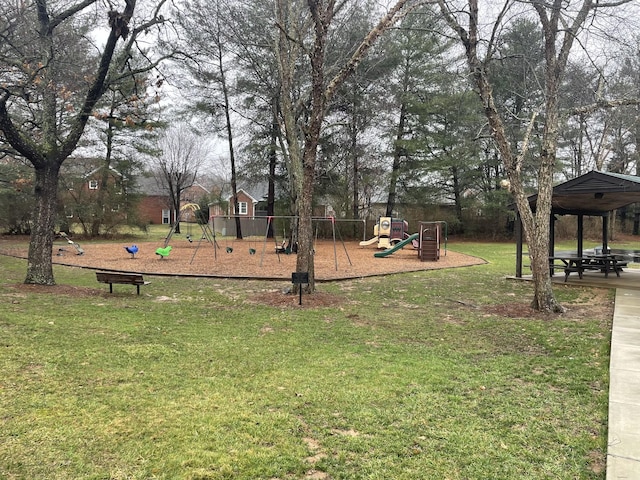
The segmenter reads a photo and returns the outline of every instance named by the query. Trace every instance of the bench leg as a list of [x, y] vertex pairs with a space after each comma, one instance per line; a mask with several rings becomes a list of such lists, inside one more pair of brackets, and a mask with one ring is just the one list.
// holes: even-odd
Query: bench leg
[[137, 295], [140, 295], [140, 285], [136, 285], [137, 291]]
[[109, 283], [110, 291], [110, 293], [113, 293], [113, 284], [111, 283]]

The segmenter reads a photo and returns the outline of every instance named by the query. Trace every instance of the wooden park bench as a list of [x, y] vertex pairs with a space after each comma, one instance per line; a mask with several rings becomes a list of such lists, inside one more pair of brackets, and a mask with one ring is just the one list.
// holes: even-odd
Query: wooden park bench
[[113, 284], [122, 284], [135, 285], [137, 290], [137, 294], [140, 295], [140, 285], [147, 285], [151, 282], [144, 281], [143, 274], [114, 272], [96, 272], [97, 281], [103, 283], [109, 283], [110, 293], [113, 293]]

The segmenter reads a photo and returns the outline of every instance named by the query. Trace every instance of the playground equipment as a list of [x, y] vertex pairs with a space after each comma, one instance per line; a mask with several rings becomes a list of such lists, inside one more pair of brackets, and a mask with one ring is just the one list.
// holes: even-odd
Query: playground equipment
[[[205, 239], [214, 246], [214, 258], [217, 259], [217, 250], [218, 246], [216, 241], [215, 234], [210, 227], [208, 223], [203, 223], [198, 220], [198, 212], [200, 212], [200, 205], [193, 203], [187, 203], [181, 207], [177, 217], [166, 238], [165, 237], [164, 248], [167, 248], [170, 240], [184, 216], [190, 212], [190, 216], [192, 215], [201, 229], [202, 233], [192, 256], [190, 263], [192, 263], [200, 247], [202, 240]], [[185, 238], [191, 243], [193, 242], [193, 238], [191, 230], [191, 222], [188, 225], [188, 232]], [[158, 251], [155, 252], [159, 255]]]
[[418, 255], [421, 261], [435, 261], [439, 260], [440, 256], [441, 232], [441, 222], [421, 222], [420, 225]]
[[[193, 203], [187, 203], [180, 208], [178, 215], [167, 236], [164, 243], [164, 247], [167, 247], [173, 234], [174, 234], [180, 223], [186, 214], [187, 215], [189, 211], [195, 218], [202, 231], [202, 235], [200, 240], [205, 239], [215, 245], [215, 235], [207, 223], [198, 222], [198, 213], [200, 210], [200, 205]], [[192, 241], [192, 237], [189, 225], [189, 232], [186, 239], [191, 243]]]
[[63, 238], [67, 241], [67, 243], [71, 245], [76, 249], [77, 255], [82, 255], [84, 254], [84, 250], [80, 247], [80, 245], [69, 238], [68, 237], [66, 233], [61, 231], [60, 233], [59, 231], [59, 236]]
[[[317, 238], [319, 224], [325, 222], [330, 222], [334, 251], [334, 258], [335, 270], [338, 270], [336, 239], [336, 230], [335, 225], [338, 220], [333, 217], [312, 217], [312, 223], [315, 223], [316, 229], [316, 240]], [[260, 266], [262, 266], [267, 242], [269, 236], [269, 232], [273, 230], [274, 220], [279, 219], [295, 220], [298, 217], [292, 216], [268, 216], [267, 218], [266, 228], [260, 262]], [[286, 254], [297, 253], [297, 244], [289, 245], [289, 241], [286, 237], [280, 245], [278, 242], [274, 234], [275, 252], [278, 256], [278, 260], [280, 261], [280, 254], [284, 253]], [[352, 265], [346, 246], [338, 228], [337, 232], [343, 246], [344, 252], [350, 265]]]
[[408, 232], [408, 224], [405, 220], [399, 219], [394, 219], [391, 217], [379, 217], [378, 222], [374, 225], [373, 238], [360, 242], [360, 246], [368, 246], [377, 242], [377, 249], [388, 249], [406, 240], [409, 235]]
[[157, 249], [155, 253], [160, 256], [160, 259], [163, 259], [169, 256], [169, 254], [172, 248], [171, 246], [167, 246], [165, 247], [160, 247]]
[[413, 246], [415, 241], [419, 238], [419, 234], [416, 233], [411, 235], [405, 239], [399, 242], [387, 249], [383, 251], [374, 253], [374, 257], [378, 258], [382, 258], [390, 255], [403, 248], [407, 245], [411, 243]]
[[446, 246], [447, 236], [446, 232], [447, 226], [446, 222], [439, 221], [433, 222], [420, 222], [420, 232], [408, 236], [403, 240], [396, 243], [383, 251], [375, 253], [373, 257], [380, 258], [386, 257], [400, 250], [410, 243], [418, 250], [418, 256], [421, 261], [438, 261], [440, 257], [441, 247], [443, 236], [443, 226], [444, 230], [445, 254], [446, 256]]
[[135, 258], [135, 255], [139, 250], [138, 246], [134, 244], [135, 245], [129, 246], [125, 246], [124, 249], [133, 256], [130, 258]]

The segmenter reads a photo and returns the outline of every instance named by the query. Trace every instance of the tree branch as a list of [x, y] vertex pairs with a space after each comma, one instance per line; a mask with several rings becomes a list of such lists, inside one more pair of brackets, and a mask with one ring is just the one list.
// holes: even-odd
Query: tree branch
[[408, 6], [411, 0], [399, 0], [367, 35], [360, 44], [349, 60], [331, 80], [328, 84], [325, 90], [325, 97], [327, 100], [333, 97], [336, 91], [349, 75], [351, 75], [366, 54], [378, 38], [390, 27], [398, 21], [410, 10], [415, 8], [421, 4], [433, 3], [429, 1], [424, 1]]
[[86, 95], [81, 109], [68, 135], [61, 145], [60, 152], [60, 161], [62, 161], [72, 153], [82, 135], [88, 119], [106, 87], [106, 80], [115, 50], [117, 42], [120, 37], [126, 38], [128, 31], [128, 24], [133, 15], [135, 8], [136, 0], [126, 0], [126, 5], [124, 10], [121, 14], [116, 12], [110, 12], [110, 22], [111, 30], [103, 51], [96, 76]]
[[624, 98], [626, 99], [600, 100], [592, 104], [574, 108], [569, 110], [569, 115], [573, 116], [590, 114], [596, 112], [597, 110], [614, 108], [622, 106], [635, 106], [640, 105], [640, 98]]
[[[95, 3], [98, 0], [85, 0], [77, 4], [62, 12], [54, 17], [49, 19], [48, 23], [49, 27], [49, 32], [53, 31], [60, 23], [76, 14], [81, 11], [85, 8]], [[47, 3], [43, 0], [38, 0], [38, 3]]]

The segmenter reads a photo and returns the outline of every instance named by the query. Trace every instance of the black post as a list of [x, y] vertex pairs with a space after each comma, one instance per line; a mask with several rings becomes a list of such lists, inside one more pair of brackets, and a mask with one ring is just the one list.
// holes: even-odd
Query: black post
[[308, 272], [292, 272], [292, 282], [294, 285], [298, 285], [299, 293], [299, 305], [302, 305], [302, 284], [309, 284], [309, 276]]
[[584, 215], [580, 213], [577, 217], [577, 256], [582, 258], [583, 254], [583, 250], [584, 230]]

